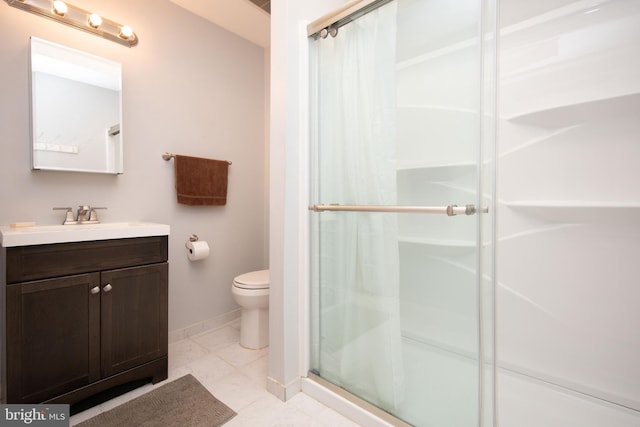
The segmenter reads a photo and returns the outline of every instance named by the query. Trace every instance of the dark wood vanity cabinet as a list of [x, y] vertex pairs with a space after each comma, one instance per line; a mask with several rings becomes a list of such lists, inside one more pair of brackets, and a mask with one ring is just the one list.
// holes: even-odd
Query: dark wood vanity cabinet
[[147, 237], [5, 248], [6, 281], [4, 285], [6, 298], [6, 334], [4, 350], [3, 399], [6, 403], [63, 403], [74, 404], [97, 394], [122, 385], [147, 379], [155, 383], [167, 378], [167, 319], [168, 291], [167, 236]]

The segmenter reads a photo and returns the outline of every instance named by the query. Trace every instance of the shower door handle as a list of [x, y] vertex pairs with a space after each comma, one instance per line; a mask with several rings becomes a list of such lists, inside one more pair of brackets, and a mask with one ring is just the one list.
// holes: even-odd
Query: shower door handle
[[[475, 205], [471, 204], [460, 207], [456, 205], [451, 205], [439, 207], [423, 206], [394, 206], [372, 205], [347, 205], [331, 204], [327, 205], [319, 204], [310, 205], [308, 209], [315, 212], [334, 211], [361, 212], [375, 212], [398, 213], [416, 213], [439, 214], [446, 214], [447, 216], [466, 215], [474, 215], [477, 211]], [[481, 212], [488, 213], [488, 208], [486, 207], [481, 209]]]

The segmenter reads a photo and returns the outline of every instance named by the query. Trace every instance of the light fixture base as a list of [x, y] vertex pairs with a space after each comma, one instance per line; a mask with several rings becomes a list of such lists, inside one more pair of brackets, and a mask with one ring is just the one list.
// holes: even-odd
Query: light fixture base
[[62, 14], [54, 12], [51, 7], [51, 2], [47, 0], [5, 0], [9, 6], [15, 7], [19, 9], [54, 20], [70, 26], [99, 36], [106, 39], [128, 47], [132, 47], [137, 45], [139, 40], [136, 34], [132, 30], [130, 36], [125, 38], [121, 35], [123, 27], [127, 27], [130, 31], [130, 27], [102, 17], [100, 24], [96, 26], [91, 24], [89, 18], [93, 13], [73, 5], [65, 2], [68, 9]]

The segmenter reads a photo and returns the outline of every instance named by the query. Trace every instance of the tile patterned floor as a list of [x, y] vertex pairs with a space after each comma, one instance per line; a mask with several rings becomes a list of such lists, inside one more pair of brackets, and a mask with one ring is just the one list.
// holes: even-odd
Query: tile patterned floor
[[[226, 326], [169, 344], [169, 381], [190, 373], [196, 378], [216, 397], [238, 413], [225, 427], [320, 427], [324, 426], [355, 427], [355, 423], [304, 394], [299, 393], [288, 401], [283, 402], [266, 391], [266, 382], [268, 355], [268, 349], [256, 350], [249, 350], [239, 346], [239, 321]], [[162, 382], [154, 386], [149, 384], [71, 417], [71, 426], [121, 404], [167, 382]]]

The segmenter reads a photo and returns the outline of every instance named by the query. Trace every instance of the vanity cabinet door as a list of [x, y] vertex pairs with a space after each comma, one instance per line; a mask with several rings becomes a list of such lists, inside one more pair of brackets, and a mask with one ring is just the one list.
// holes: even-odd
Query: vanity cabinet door
[[92, 383], [100, 378], [100, 273], [91, 273], [51, 279], [11, 284], [6, 287], [7, 307], [7, 372], [8, 394], [11, 398], [11, 403], [25, 403], [40, 402]]
[[168, 265], [164, 263], [101, 272], [101, 312], [102, 376], [106, 377], [146, 363], [167, 355], [167, 335], [168, 287]]

